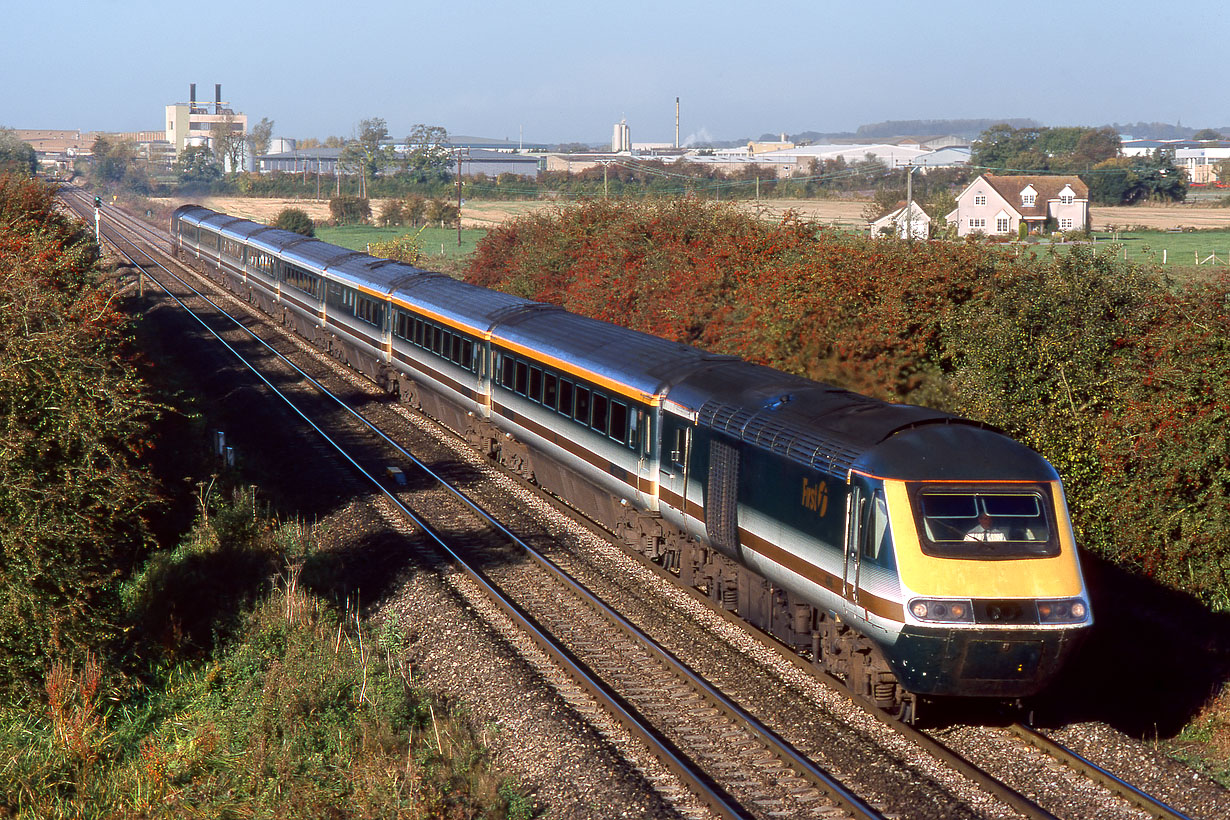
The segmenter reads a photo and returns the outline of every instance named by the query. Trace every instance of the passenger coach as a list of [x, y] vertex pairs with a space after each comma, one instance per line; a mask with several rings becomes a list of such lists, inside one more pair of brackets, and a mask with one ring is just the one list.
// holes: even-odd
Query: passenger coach
[[920, 695], [1019, 697], [1036, 693], [1051, 680], [1092, 622], [1061, 482], [1052, 467], [1034, 451], [974, 422], [924, 408], [894, 405], [420, 270], [191, 205], [175, 210], [171, 223], [177, 254], [312, 342], [443, 422], [484, 452], [601, 521], [643, 554], [754, 624], [811, 656], [878, 703], [910, 710]]

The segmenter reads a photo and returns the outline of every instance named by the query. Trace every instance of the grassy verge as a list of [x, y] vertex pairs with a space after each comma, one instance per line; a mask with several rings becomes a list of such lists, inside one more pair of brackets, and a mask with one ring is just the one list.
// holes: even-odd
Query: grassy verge
[[474, 250], [479, 240], [488, 232], [481, 229], [463, 229], [461, 233], [461, 246], [458, 245], [458, 234], [456, 230], [431, 227], [421, 229], [401, 227], [380, 227], [368, 225], [352, 225], [348, 226], [319, 226], [315, 233], [320, 240], [355, 250], [364, 251], [369, 243], [383, 242], [408, 234], [415, 236], [425, 257], [430, 258], [460, 259], [469, 256]]
[[1163, 742], [1165, 749], [1170, 755], [1215, 780], [1230, 789], [1230, 683], [1224, 685], [1218, 696], [1212, 699], [1173, 740]]
[[[449, 706], [416, 686], [406, 659], [406, 635], [399, 624], [389, 621], [375, 634], [354, 613], [307, 591], [299, 584], [300, 570], [311, 557], [311, 532], [297, 524], [276, 525], [258, 514], [251, 491], [238, 493], [232, 503], [210, 506], [178, 549], [157, 559], [125, 588], [135, 636], [129, 655], [142, 669], [122, 671], [95, 657], [52, 665], [42, 696], [0, 709], [0, 815], [22, 817], [328, 817], [332, 818], [531, 817], [531, 802], [490, 766], [483, 742]], [[233, 580], [265, 568], [263, 588], [236, 589]]]
[[1093, 236], [1096, 244], [1117, 243], [1121, 245], [1120, 257], [1132, 262], [1148, 264], [1164, 265], [1168, 269], [1179, 268], [1225, 272], [1230, 264], [1230, 230], [1201, 230], [1184, 232], [1156, 231], [1137, 231], [1095, 232]]

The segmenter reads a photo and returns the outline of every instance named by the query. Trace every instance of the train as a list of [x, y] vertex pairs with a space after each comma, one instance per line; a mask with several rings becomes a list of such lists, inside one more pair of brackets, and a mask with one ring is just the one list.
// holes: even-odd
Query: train
[[912, 717], [922, 700], [956, 698], [1022, 699], [1038, 693], [1051, 683], [1094, 622], [1060, 476], [1041, 455], [987, 425], [924, 407], [888, 403], [729, 356], [716, 354], [407, 265], [188, 204], [169, 219], [174, 254], [307, 340], [446, 426], [484, 454], [603, 524], [634, 550], [710, 600], [798, 651], [882, 707]]

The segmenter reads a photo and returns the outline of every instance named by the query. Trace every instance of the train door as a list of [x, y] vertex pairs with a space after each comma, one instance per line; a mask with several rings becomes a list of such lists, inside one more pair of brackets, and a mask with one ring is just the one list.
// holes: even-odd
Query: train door
[[[660, 458], [659, 480], [662, 501], [679, 510], [682, 515], [686, 516], [686, 498], [692, 439], [692, 427], [676, 417], [668, 414], [663, 414], [661, 421], [663, 434]], [[647, 427], [641, 434], [648, 438], [651, 432]]]
[[865, 551], [864, 544], [872, 537], [872, 520], [876, 502], [876, 494], [863, 477], [856, 475], [852, 478], [847, 510], [847, 533], [843, 561], [842, 596], [853, 605], [852, 614], [860, 619], [866, 618], [865, 606], [860, 600], [859, 584], [862, 559]]
[[842, 579], [842, 597], [848, 600], [856, 600], [858, 566], [860, 551], [858, 547], [862, 529], [862, 521], [866, 498], [863, 488], [858, 483], [854, 483], [847, 498], [847, 530], [843, 554]]
[[643, 508], [655, 512], [659, 510], [659, 496], [657, 484], [660, 477], [656, 462], [657, 455], [654, 451], [655, 431], [656, 427], [661, 425], [662, 421], [655, 408], [648, 410], [635, 408], [630, 418], [630, 443], [635, 447], [637, 454], [637, 500]]
[[888, 546], [890, 539], [888, 512], [883, 489], [860, 476], [853, 476], [848, 504], [848, 529], [844, 553], [842, 595], [853, 604], [855, 612], [860, 619], [867, 618], [866, 603], [860, 591], [860, 577], [865, 560], [877, 561]]

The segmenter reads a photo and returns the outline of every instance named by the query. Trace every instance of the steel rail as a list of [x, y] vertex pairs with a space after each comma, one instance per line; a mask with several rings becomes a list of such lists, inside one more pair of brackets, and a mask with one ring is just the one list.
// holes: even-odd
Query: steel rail
[[[469, 498], [438, 476], [425, 464], [391, 440], [354, 410], [335, 398], [345, 409], [490, 524], [519, 546], [546, 570], [560, 578], [571, 590], [619, 627], [637, 638], [665, 664], [693, 682], [719, 708], [748, 725], [762, 740], [804, 773], [823, 784], [823, 790], [850, 811], [873, 810], [852, 794], [851, 806], [846, 806], [843, 797], [830, 792], [830, 788], [847, 791], [824, 771], [798, 753], [786, 742], [727, 699], [682, 662], [597, 598], [564, 570], [523, 542]], [[1026, 816], [1043, 820], [1059, 819], [1022, 794], [967, 760], [938, 740], [891, 716], [865, 698], [852, 692], [825, 672], [819, 679], [846, 694], [877, 719], [922, 747], [930, 754], [963, 774], [983, 789]], [[1016, 724], [1008, 728], [1027, 742], [1160, 820], [1189, 820], [1188, 816], [1174, 809], [1028, 726]], [[562, 508], [576, 519], [604, 532], [601, 525], [569, 508]], [[269, 349], [328, 395], [327, 390], [275, 350]], [[795, 663], [814, 675], [817, 671], [787, 648], [786, 653]], [[123, 215], [147, 233], [164, 240], [153, 228], [126, 214]], [[670, 573], [636, 553], [632, 554], [661, 575], [673, 577]], [[780, 642], [765, 634], [762, 642], [781, 649]], [[528, 482], [518, 481], [519, 485], [537, 491]], [[702, 596], [693, 595], [708, 606], [712, 603]], [[237, 324], [264, 344], [262, 340], [241, 324]], [[714, 610], [725, 616], [730, 616], [724, 610]], [[622, 547], [618, 540], [607, 539]]]
[[[881, 814], [701, 677], [687, 665], [590, 592], [570, 574], [515, 535], [473, 501], [392, 439], [213, 301], [130, 240], [120, 238], [231, 321], [286, 364], [510, 540], [600, 614], [633, 637], [666, 666], [698, 688], [716, 706], [745, 725], [759, 740], [816, 784], [839, 806], [858, 817], [881, 818]], [[615, 715], [626, 728], [657, 751], [661, 761], [692, 788], [700, 800], [721, 816], [747, 817], [742, 807], [681, 755], [671, 742], [641, 720], [623, 699], [589, 671], [515, 603], [497, 590], [481, 571], [473, 567], [400, 500], [378, 478], [365, 469], [237, 351], [153, 276], [149, 277], [212, 334], [314, 430], [447, 553], [542, 649], [558, 661]], [[116, 250], [137, 267], [141, 264], [109, 238]]]
[[1023, 723], [1009, 725], [1008, 729], [1034, 747], [1099, 784], [1117, 796], [1129, 802], [1160, 820], [1191, 820], [1188, 816], [1137, 788], [1072, 750]]

